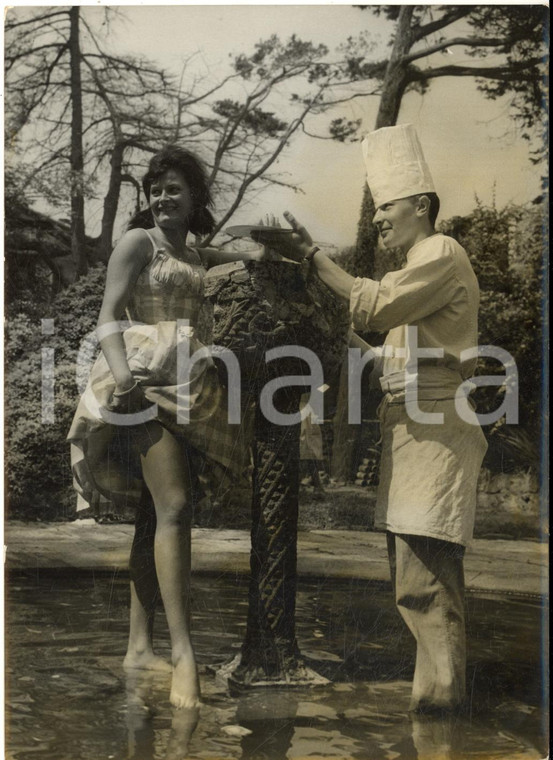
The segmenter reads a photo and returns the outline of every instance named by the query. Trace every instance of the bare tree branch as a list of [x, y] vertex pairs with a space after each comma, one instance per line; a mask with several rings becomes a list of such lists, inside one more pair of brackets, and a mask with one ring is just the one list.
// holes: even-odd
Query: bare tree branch
[[5, 58], [6, 64], [6, 69], [9, 71], [15, 62], [27, 57], [34, 55], [38, 52], [48, 49], [59, 49], [61, 43], [50, 43], [18, 52], [10, 55], [8, 52]]
[[471, 6], [454, 6], [454, 10], [446, 12], [443, 17], [418, 27], [413, 30], [413, 42], [419, 41], [440, 30], [469, 15], [473, 9]]
[[56, 17], [65, 16], [69, 22], [68, 10], [50, 12], [21, 21], [17, 22], [6, 21], [5, 32], [7, 33], [17, 28]]
[[506, 43], [504, 38], [463, 37], [458, 37], [449, 39], [435, 45], [427, 47], [426, 49], [414, 52], [402, 57], [402, 62], [408, 64], [415, 60], [429, 56], [433, 54], [455, 46], [482, 47], [498, 47]]
[[[301, 125], [305, 117], [309, 113], [311, 106], [310, 102], [303, 110], [301, 114], [291, 123], [285, 133], [279, 141], [276, 148], [261, 166], [255, 171], [250, 173], [239, 188], [233, 201], [224, 216], [217, 224], [215, 229], [208, 237], [207, 241], [212, 240], [215, 235], [228, 221], [239, 206], [249, 186], [265, 173], [265, 172], [274, 162], [283, 150], [288, 141], [292, 135]], [[319, 92], [314, 96], [313, 101], [317, 99]]]
[[[485, 67], [469, 66], [451, 65], [435, 68], [431, 68], [412, 73], [411, 80], [416, 81], [445, 76], [472, 76], [472, 77], [493, 79], [501, 81], [518, 81], [525, 70], [530, 70], [542, 62], [538, 59], [520, 62], [517, 64], [512, 64], [508, 69], [504, 66], [495, 66]], [[536, 75], [532, 74], [528, 81], [533, 81]]]

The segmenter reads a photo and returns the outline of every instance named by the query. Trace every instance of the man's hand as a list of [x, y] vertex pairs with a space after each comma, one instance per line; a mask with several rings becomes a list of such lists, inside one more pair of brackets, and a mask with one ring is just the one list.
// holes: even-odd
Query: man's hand
[[279, 219], [273, 215], [266, 214], [264, 219], [259, 220], [258, 225], [268, 227], [267, 231], [252, 231], [251, 237], [254, 241], [260, 245], [259, 260], [264, 261], [282, 261], [283, 257], [273, 244], [274, 238], [274, 232], [272, 236], [269, 227], [281, 227]]
[[296, 219], [290, 212], [285, 211], [283, 215], [291, 226], [294, 231], [292, 236], [294, 243], [304, 251], [302, 258], [306, 256], [313, 244], [313, 241], [307, 229], [302, 225]]
[[[284, 212], [284, 216], [291, 226], [293, 231], [292, 233], [280, 233], [269, 230], [265, 231], [256, 231], [254, 240], [259, 243], [272, 252], [276, 252], [287, 259], [298, 262], [304, 258], [311, 249], [313, 244], [311, 237], [305, 228], [288, 212]], [[273, 226], [281, 226], [276, 222], [272, 216]]]

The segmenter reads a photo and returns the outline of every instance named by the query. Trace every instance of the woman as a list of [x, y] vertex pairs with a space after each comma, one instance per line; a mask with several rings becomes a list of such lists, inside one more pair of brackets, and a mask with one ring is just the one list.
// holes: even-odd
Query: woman
[[[237, 428], [225, 436], [227, 421], [226, 394], [218, 381], [215, 367], [207, 352], [185, 373], [180, 360], [203, 348], [195, 332], [202, 296], [202, 280], [207, 267], [238, 259], [259, 259], [269, 256], [266, 248], [242, 254], [188, 247], [187, 233], [204, 235], [213, 229], [214, 221], [209, 209], [212, 203], [203, 167], [193, 153], [171, 145], [154, 156], [142, 182], [152, 220], [145, 227], [129, 229], [111, 254], [97, 332], [102, 351], [93, 368], [68, 437], [72, 445], [72, 464], [77, 489], [91, 505], [108, 499], [117, 504], [136, 503], [136, 527], [130, 562], [131, 600], [129, 644], [124, 663], [125, 668], [166, 669], [170, 666], [153, 654], [152, 637], [155, 605], [159, 590], [167, 617], [172, 649], [172, 674], [171, 703], [177, 707], [190, 707], [199, 703], [199, 683], [190, 634], [190, 558], [191, 490], [194, 473], [193, 457], [200, 451], [210, 462], [240, 475], [247, 465], [247, 447], [240, 443]], [[148, 507], [150, 498], [138, 500], [142, 480], [153, 499], [155, 514]], [[118, 321], [126, 309], [131, 324], [122, 334]], [[133, 471], [133, 459], [140, 463], [138, 471]]]

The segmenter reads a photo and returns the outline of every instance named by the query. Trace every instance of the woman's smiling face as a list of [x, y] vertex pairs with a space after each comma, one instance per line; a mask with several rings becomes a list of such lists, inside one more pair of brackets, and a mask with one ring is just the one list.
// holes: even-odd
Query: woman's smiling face
[[188, 219], [193, 209], [193, 204], [190, 189], [182, 172], [175, 169], [169, 169], [151, 184], [150, 190], [149, 203], [156, 225], [160, 227], [176, 228], [184, 225], [188, 228]]

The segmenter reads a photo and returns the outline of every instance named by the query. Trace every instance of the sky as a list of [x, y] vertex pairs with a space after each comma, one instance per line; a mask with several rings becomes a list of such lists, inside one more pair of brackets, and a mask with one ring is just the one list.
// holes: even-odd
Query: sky
[[[251, 50], [256, 42], [274, 33], [286, 39], [293, 33], [303, 39], [324, 43], [332, 49], [349, 37], [366, 30], [376, 42], [376, 56], [385, 55], [391, 28], [390, 22], [354, 7], [344, 5], [125, 5], [119, 9], [124, 17], [114, 19], [104, 41], [115, 52], [140, 54], [178, 73], [185, 57], [195, 53], [195, 65], [214, 76], [226, 70], [230, 55]], [[403, 98], [398, 123], [413, 123], [416, 127], [442, 201], [441, 219], [469, 213], [476, 205], [476, 196], [485, 204], [527, 203], [540, 193], [540, 169], [533, 166], [528, 159], [528, 144], [521, 139], [509, 114], [508, 103], [501, 101], [488, 101], [478, 92], [471, 78], [444, 78], [433, 81], [424, 97], [412, 92]], [[354, 243], [365, 178], [360, 143], [344, 144], [302, 136], [295, 140], [279, 161], [278, 168], [288, 180], [301, 187], [302, 194], [280, 188], [267, 190], [237, 212], [231, 223], [254, 223], [267, 212], [279, 215], [288, 208], [305, 224], [317, 241], [340, 246]], [[367, 97], [357, 99], [341, 109], [340, 116], [362, 120], [362, 133], [373, 130], [379, 98]], [[91, 203], [87, 232], [97, 235], [102, 206]], [[94, 25], [103, 19], [103, 9], [88, 6], [85, 12]], [[448, 63], [465, 62], [460, 48], [452, 48], [447, 58]], [[321, 133], [329, 117], [320, 117], [317, 126]]]

